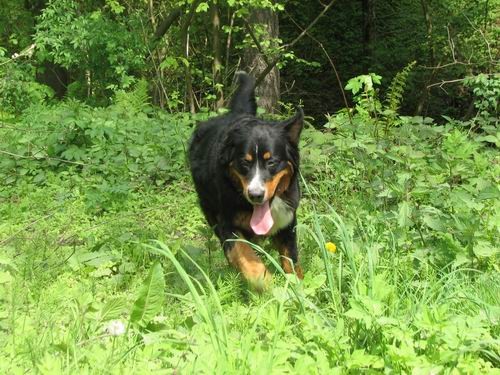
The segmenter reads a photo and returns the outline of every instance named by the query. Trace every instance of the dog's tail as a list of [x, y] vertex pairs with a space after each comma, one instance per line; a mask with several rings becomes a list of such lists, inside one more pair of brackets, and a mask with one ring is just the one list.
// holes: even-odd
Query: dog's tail
[[232, 99], [230, 103], [230, 109], [232, 113], [239, 114], [248, 114], [255, 115], [257, 107], [256, 102], [254, 89], [255, 89], [255, 79], [243, 71], [238, 71], [236, 74], [236, 79], [238, 83], [238, 87], [233, 95]]

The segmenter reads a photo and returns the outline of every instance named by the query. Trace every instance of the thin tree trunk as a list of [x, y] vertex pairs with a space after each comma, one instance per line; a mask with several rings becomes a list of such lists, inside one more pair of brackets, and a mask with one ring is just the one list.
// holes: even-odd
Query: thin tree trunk
[[212, 38], [213, 60], [212, 68], [214, 89], [216, 96], [215, 110], [222, 107], [224, 103], [223, 89], [222, 70], [221, 42], [220, 33], [220, 19], [218, 1], [214, 0], [211, 6], [210, 13], [211, 11], [212, 31]]
[[421, 0], [421, 4], [426, 27], [427, 38], [429, 58], [429, 62], [432, 67], [435, 67], [429, 76], [427, 80], [424, 88], [421, 93], [417, 106], [416, 111], [416, 115], [420, 115], [422, 114], [427, 101], [429, 97], [430, 88], [427, 87], [429, 83], [433, 80], [437, 72], [435, 53], [434, 43], [433, 36], [433, 27], [431, 15], [429, 10], [429, 6], [426, 0]]
[[426, 27], [427, 39], [429, 51], [429, 58], [431, 66], [435, 66], [436, 62], [435, 54], [435, 50], [433, 36], [433, 27], [431, 15], [429, 11], [429, 7], [426, 0], [421, 0], [421, 4], [425, 21]]
[[[195, 0], [191, 5], [189, 12], [185, 17], [182, 23], [180, 32], [181, 38], [181, 44], [184, 50], [184, 54], [185, 60], [189, 62], [189, 27], [191, 24], [196, 8], [201, 1], [202, 0]], [[196, 104], [192, 84], [192, 78], [190, 66], [191, 65], [187, 64], [185, 66], [186, 94], [189, 109], [191, 113], [196, 113]]]
[[236, 14], [234, 11], [229, 18], [230, 18], [229, 30], [226, 42], [226, 47], [225, 45], [226, 52], [224, 70], [224, 75], [223, 82], [226, 87], [227, 84], [227, 79], [229, 75], [228, 68], [229, 70], [229, 63], [231, 47], [232, 40], [232, 36], [233, 28]]
[[[186, 86], [186, 93], [185, 91], [188, 106], [191, 113], [196, 113], [196, 110], [193, 90], [192, 81], [192, 77], [190, 68], [189, 64], [186, 64], [184, 70], [185, 74]], [[182, 44], [184, 51], [184, 57], [189, 63], [189, 32], [187, 28], [182, 36]]]
[[370, 68], [372, 61], [372, 50], [373, 34], [374, 12], [374, 8], [373, 4], [374, 0], [362, 0], [363, 24], [363, 67], [366, 74]]
[[[263, 108], [268, 112], [273, 113], [277, 108], [280, 95], [280, 78], [279, 71], [275, 65], [256, 89], [256, 94], [258, 97], [258, 105]], [[254, 9], [249, 17], [250, 24], [261, 24], [265, 26], [267, 33], [267, 38], [277, 38], [279, 35], [279, 24], [277, 14], [268, 9]], [[267, 59], [259, 50], [256, 45], [246, 49], [244, 53], [243, 64], [255, 77], [260, 76], [268, 67]]]

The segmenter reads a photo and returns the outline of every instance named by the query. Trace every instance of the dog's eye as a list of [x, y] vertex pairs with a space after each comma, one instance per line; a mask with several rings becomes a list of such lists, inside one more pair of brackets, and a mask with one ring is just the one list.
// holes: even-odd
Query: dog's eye
[[252, 162], [245, 159], [242, 159], [240, 163], [241, 168], [246, 171], [248, 171], [250, 168], [252, 163], [250, 163]]
[[273, 168], [277, 166], [278, 164], [275, 160], [271, 159], [270, 158], [267, 162], [267, 167], [269, 168]]

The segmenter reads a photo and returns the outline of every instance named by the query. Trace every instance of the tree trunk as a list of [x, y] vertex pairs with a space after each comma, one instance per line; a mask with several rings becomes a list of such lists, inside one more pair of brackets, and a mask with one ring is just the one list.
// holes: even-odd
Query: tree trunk
[[417, 105], [416, 111], [415, 115], [421, 115], [428, 100], [430, 92], [430, 90], [427, 86], [434, 78], [437, 72], [435, 52], [433, 36], [433, 28], [432, 19], [429, 8], [429, 5], [426, 0], [421, 0], [421, 5], [426, 26], [427, 40], [428, 45], [429, 61], [430, 65], [434, 68], [430, 74], [425, 82], [425, 86], [422, 91]]
[[212, 38], [213, 60], [212, 69], [214, 90], [216, 95], [216, 99], [215, 108], [216, 110], [222, 107], [224, 103], [223, 91], [222, 68], [221, 43], [220, 32], [220, 19], [218, 1], [214, 0], [211, 6], [210, 13], [211, 11], [212, 31]]
[[[181, 44], [184, 51], [184, 58], [189, 62], [189, 29], [196, 9], [201, 0], [194, 0], [190, 7], [189, 11], [186, 15], [181, 25], [180, 34], [181, 40]], [[187, 64], [184, 69], [185, 73], [186, 87], [186, 91], [185, 93], [188, 104], [189, 110], [192, 113], [196, 113], [197, 107], [193, 91], [191, 69], [190, 64]]]
[[[278, 103], [280, 96], [280, 77], [278, 67], [274, 67], [265, 77], [261, 83], [256, 89], [256, 94], [258, 97], [258, 106], [263, 107], [267, 112], [272, 113], [277, 109]], [[254, 9], [251, 14], [249, 20], [251, 25], [259, 24], [264, 25], [267, 32], [266, 38], [277, 38], [279, 35], [279, 29], [278, 16], [269, 9]], [[260, 52], [258, 46], [253, 46], [245, 50], [243, 60], [243, 64], [246, 70], [251, 73], [254, 77], [258, 77], [268, 66], [266, 57]]]
[[421, 4], [426, 26], [427, 39], [429, 51], [429, 58], [431, 66], [435, 66], [436, 62], [433, 35], [433, 25], [431, 15], [429, 10], [429, 6], [426, 0], [421, 0]]

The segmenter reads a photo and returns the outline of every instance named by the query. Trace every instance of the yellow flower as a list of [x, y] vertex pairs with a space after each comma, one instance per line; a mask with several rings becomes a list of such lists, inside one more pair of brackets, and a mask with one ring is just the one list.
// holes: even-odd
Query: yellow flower
[[336, 245], [335, 244], [331, 242], [327, 242], [325, 245], [326, 250], [332, 253], [335, 253], [337, 249]]

